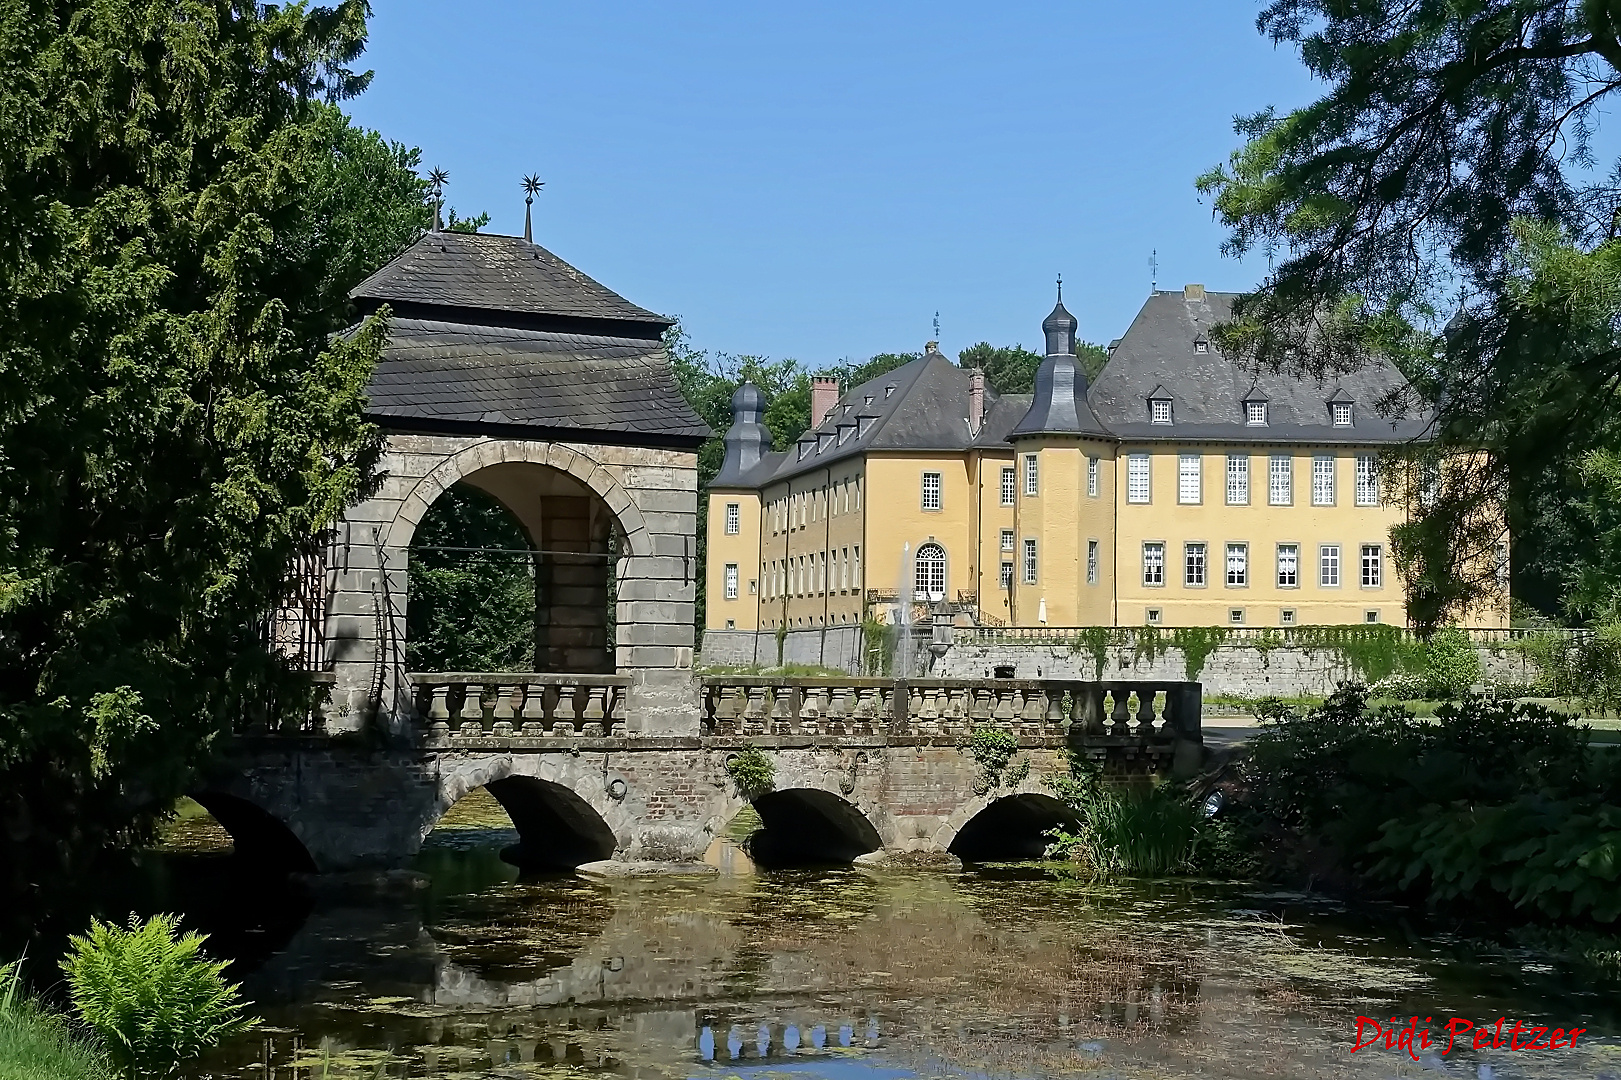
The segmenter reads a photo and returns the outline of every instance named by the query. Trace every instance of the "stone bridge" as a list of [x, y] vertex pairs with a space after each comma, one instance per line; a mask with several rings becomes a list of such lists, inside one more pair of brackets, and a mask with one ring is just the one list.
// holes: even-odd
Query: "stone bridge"
[[[948, 853], [969, 861], [1039, 856], [1044, 832], [1068, 817], [1047, 782], [1069, 771], [1072, 750], [1144, 770], [1196, 766], [1200, 749], [1199, 686], [1190, 683], [979, 680], [922, 680], [707, 677], [694, 686], [699, 707], [689, 733], [638, 733], [626, 719], [632, 681], [623, 675], [429, 673], [410, 676], [414, 692], [404, 737], [306, 730], [248, 736], [196, 796], [232, 835], [241, 854], [307, 872], [408, 864], [445, 811], [480, 786], [502, 803], [521, 839], [507, 857], [524, 867], [565, 868], [610, 860], [622, 864], [697, 864], [748, 802], [727, 770], [728, 761], [752, 746], [772, 761], [772, 789], [751, 799], [764, 825], [753, 849], [763, 861], [844, 862], [891, 853]], [[1008, 732], [1018, 749], [1002, 768], [991, 773], [968, 746], [973, 731]]]

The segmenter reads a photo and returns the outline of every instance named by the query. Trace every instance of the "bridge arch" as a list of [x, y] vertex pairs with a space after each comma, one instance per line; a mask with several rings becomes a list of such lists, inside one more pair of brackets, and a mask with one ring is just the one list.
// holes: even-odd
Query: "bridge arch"
[[883, 847], [883, 842], [877, 829], [858, 807], [834, 792], [814, 787], [799, 787], [776, 790], [755, 798], [751, 803], [761, 819], [763, 828], [750, 839], [749, 854], [759, 865], [770, 866], [815, 863], [846, 863]]
[[298, 835], [278, 817], [247, 799], [216, 790], [207, 790], [191, 794], [232, 838], [234, 853], [244, 865], [272, 871], [313, 873], [318, 869], [314, 859]]
[[590, 784], [570, 783], [553, 764], [526, 758], [501, 757], [442, 775], [436, 809], [422, 831], [423, 840], [449, 808], [472, 790], [482, 786], [502, 805], [519, 836], [519, 844], [503, 853], [503, 858], [527, 870], [567, 870], [589, 862], [611, 858], [622, 842], [608, 819], [619, 815], [606, 793], [593, 799], [579, 793], [581, 788], [590, 790]]
[[1072, 809], [1056, 798], [1042, 792], [1025, 790], [994, 797], [981, 797], [958, 811], [936, 840], [939, 845], [966, 863], [1031, 859], [1041, 858], [1050, 839], [1044, 833], [1057, 826], [1071, 827], [1079, 820]]

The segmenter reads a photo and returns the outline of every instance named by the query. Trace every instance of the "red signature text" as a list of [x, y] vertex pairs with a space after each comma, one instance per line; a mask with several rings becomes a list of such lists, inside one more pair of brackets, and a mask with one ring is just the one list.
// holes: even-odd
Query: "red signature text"
[[1433, 1018], [1414, 1016], [1404, 1024], [1396, 1016], [1383, 1023], [1360, 1015], [1356, 1021], [1356, 1035], [1352, 1053], [1383, 1044], [1385, 1049], [1405, 1051], [1414, 1061], [1420, 1060], [1420, 1053], [1437, 1045], [1439, 1055], [1449, 1054], [1456, 1045], [1467, 1044], [1470, 1049], [1547, 1050], [1575, 1047], [1578, 1037], [1589, 1029], [1528, 1026], [1520, 1019], [1510, 1023], [1502, 1016], [1493, 1024], [1482, 1022], [1479, 1026], [1464, 1018], [1451, 1018], [1439, 1032], [1432, 1032]]

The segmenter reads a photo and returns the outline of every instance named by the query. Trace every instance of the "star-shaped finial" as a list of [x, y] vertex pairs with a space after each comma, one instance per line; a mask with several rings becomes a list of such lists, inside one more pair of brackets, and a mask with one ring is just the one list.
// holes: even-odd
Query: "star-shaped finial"
[[522, 182], [522, 187], [526, 194], [526, 201], [531, 201], [535, 195], [537, 195], [544, 186], [544, 182], [539, 179], [537, 174], [531, 174], [523, 177]]

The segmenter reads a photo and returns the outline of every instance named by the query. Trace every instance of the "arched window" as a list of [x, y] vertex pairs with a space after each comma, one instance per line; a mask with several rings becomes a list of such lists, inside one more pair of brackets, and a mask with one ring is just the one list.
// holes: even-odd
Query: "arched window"
[[914, 558], [914, 587], [917, 598], [937, 601], [945, 598], [946, 555], [942, 545], [929, 541], [919, 547]]

